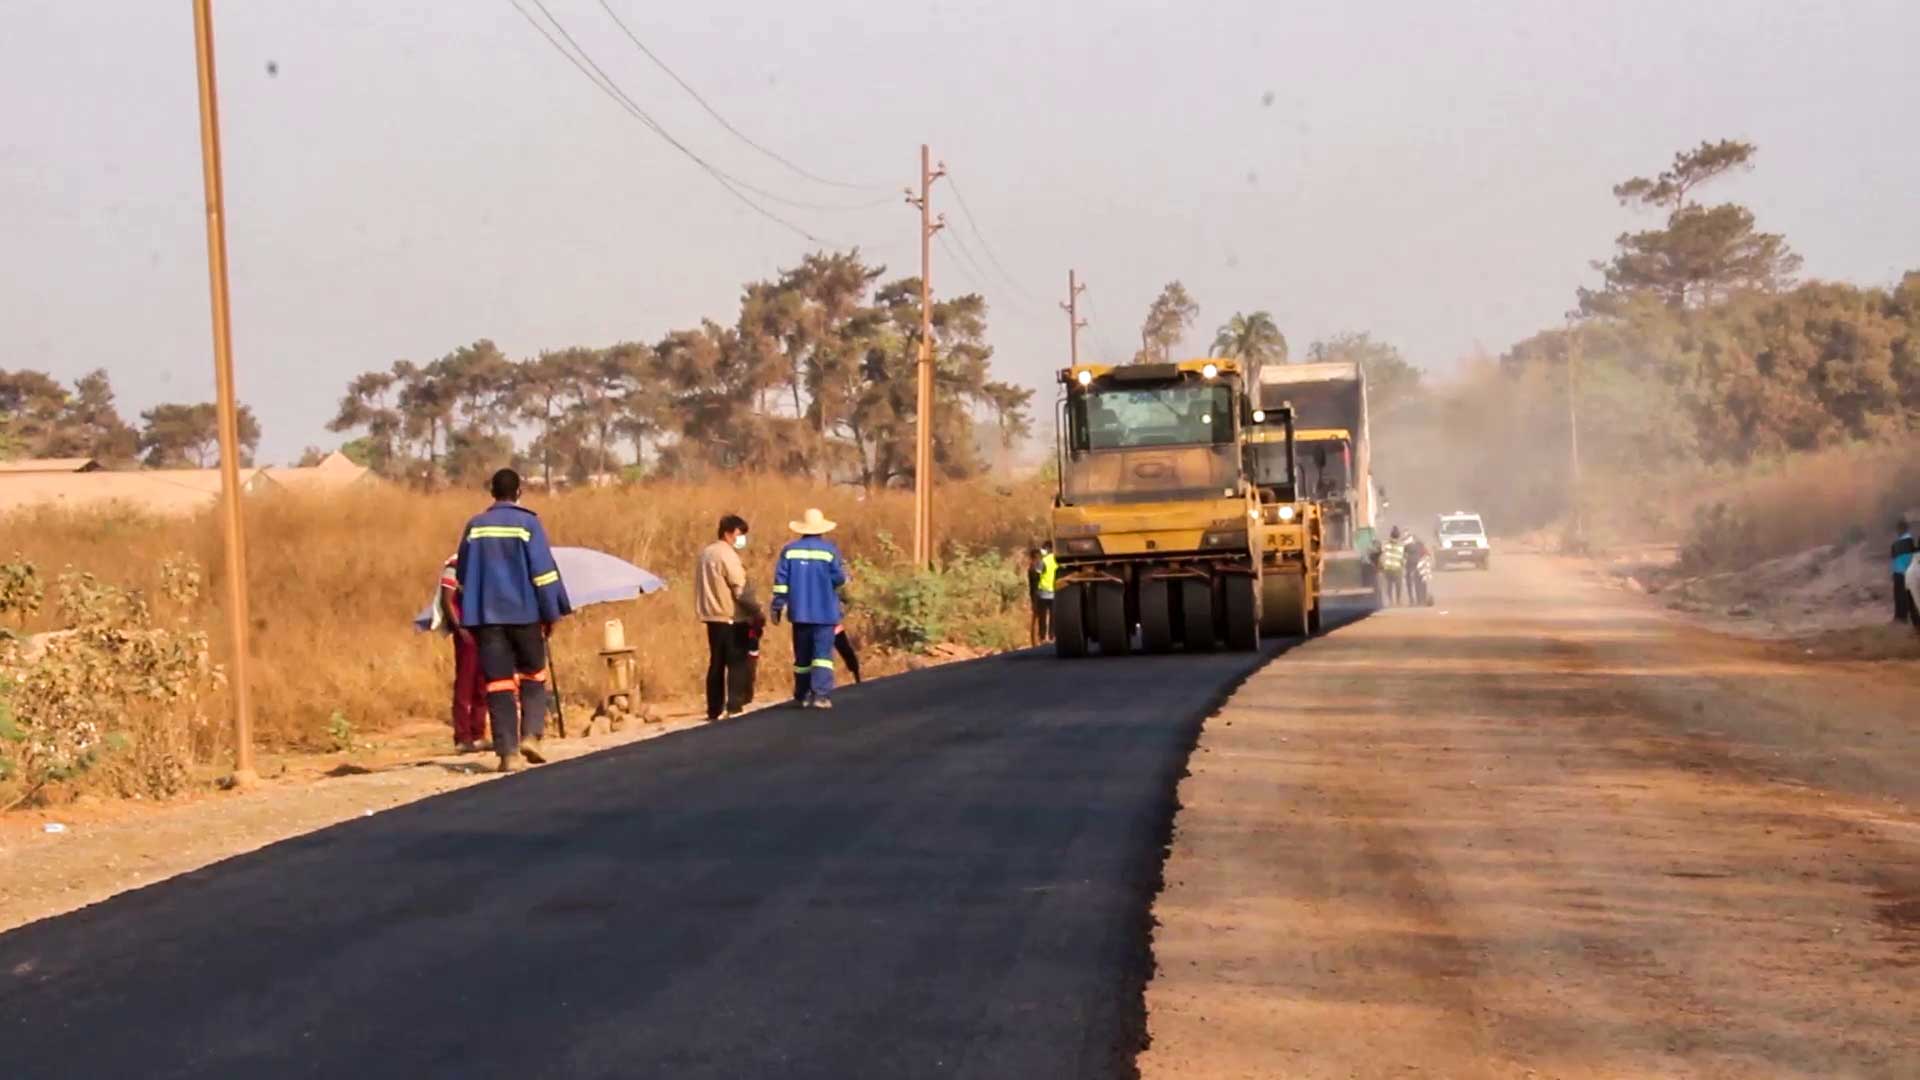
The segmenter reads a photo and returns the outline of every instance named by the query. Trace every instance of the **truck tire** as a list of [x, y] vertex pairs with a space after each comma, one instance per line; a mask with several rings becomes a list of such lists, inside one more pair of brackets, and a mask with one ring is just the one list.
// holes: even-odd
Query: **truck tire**
[[1119, 584], [1102, 582], [1093, 586], [1093, 601], [1094, 631], [1104, 656], [1125, 656], [1131, 651], [1131, 627], [1127, 618], [1125, 587]]
[[1165, 653], [1172, 650], [1174, 640], [1171, 583], [1164, 579], [1151, 579], [1140, 582], [1139, 590], [1139, 618], [1143, 651], [1150, 653]]
[[1232, 575], [1225, 578], [1222, 584], [1226, 629], [1226, 643], [1229, 649], [1240, 651], [1258, 650], [1260, 640], [1259, 610], [1256, 581], [1250, 576]]
[[1200, 579], [1183, 579], [1180, 583], [1181, 619], [1184, 644], [1188, 652], [1210, 652], [1216, 648], [1216, 631], [1212, 588], [1210, 582]]
[[1080, 658], [1088, 655], [1084, 586], [1077, 584], [1068, 584], [1058, 588], [1052, 602], [1052, 622], [1057, 656], [1064, 658]]

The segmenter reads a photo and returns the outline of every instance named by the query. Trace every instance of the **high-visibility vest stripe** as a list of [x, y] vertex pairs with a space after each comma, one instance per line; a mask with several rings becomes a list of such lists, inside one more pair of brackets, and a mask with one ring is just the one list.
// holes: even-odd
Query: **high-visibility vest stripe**
[[530, 530], [522, 527], [504, 526], [474, 526], [468, 533], [468, 540], [496, 538], [501, 539], [516, 539], [530, 543], [531, 535]]
[[554, 570], [543, 574], [538, 575], [533, 578], [533, 583], [535, 587], [541, 587], [555, 583], [559, 581], [560, 576], [558, 571]]
[[829, 659], [816, 659], [811, 662], [811, 667], [818, 669], [833, 670], [835, 665], [833, 660]]
[[789, 586], [782, 584], [776, 584], [772, 586], [772, 593], [776, 595], [784, 595], [789, 593]]
[[1055, 590], [1058, 566], [1055, 556], [1050, 552], [1043, 555], [1041, 562], [1041, 572], [1038, 582], [1038, 588], [1044, 592], [1051, 592]]
[[832, 552], [807, 549], [789, 549], [784, 554], [784, 558], [803, 561], [819, 561], [832, 562], [835, 556]]

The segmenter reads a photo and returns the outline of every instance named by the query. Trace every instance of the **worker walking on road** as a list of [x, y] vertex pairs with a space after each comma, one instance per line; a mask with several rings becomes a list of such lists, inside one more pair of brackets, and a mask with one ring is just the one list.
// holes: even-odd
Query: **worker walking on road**
[[1908, 521], [1904, 517], [1896, 523], [1897, 536], [1891, 547], [1891, 564], [1894, 606], [1893, 622], [1911, 621], [1915, 615], [1913, 606], [1916, 598], [1910, 595], [1906, 585], [1906, 572], [1915, 559], [1916, 550], [1920, 550]]
[[1397, 606], [1401, 601], [1405, 564], [1404, 542], [1397, 526], [1391, 530], [1387, 541], [1381, 549], [1379, 557], [1379, 577], [1383, 596], [1382, 603], [1386, 606]]
[[775, 625], [788, 613], [792, 620], [795, 679], [794, 704], [802, 707], [830, 709], [833, 685], [835, 632], [843, 617], [838, 591], [848, 580], [841, 552], [825, 535], [838, 526], [816, 508], [808, 508], [801, 520], [790, 522], [790, 529], [800, 537], [784, 546], [776, 563], [771, 608]]
[[472, 630], [486, 682], [486, 696], [501, 773], [520, 769], [520, 758], [538, 765], [546, 760], [540, 752], [547, 704], [548, 667], [547, 638], [554, 624], [573, 610], [544, 530], [535, 512], [518, 505], [522, 480], [513, 469], [501, 469], [491, 477], [492, 507], [469, 521], [457, 552], [456, 577], [462, 598], [461, 626]]
[[1430, 552], [1416, 534], [1409, 533], [1405, 539], [1403, 573], [1407, 603], [1414, 606], [1431, 606], [1433, 602], [1431, 592], [1432, 562]]
[[706, 717], [709, 723], [743, 712], [750, 683], [741, 673], [746, 664], [748, 625], [757, 611], [749, 597], [747, 577], [739, 553], [747, 547], [749, 528], [745, 519], [732, 513], [720, 518], [715, 540], [701, 550], [696, 569], [696, 615], [706, 629], [709, 660], [706, 678]]

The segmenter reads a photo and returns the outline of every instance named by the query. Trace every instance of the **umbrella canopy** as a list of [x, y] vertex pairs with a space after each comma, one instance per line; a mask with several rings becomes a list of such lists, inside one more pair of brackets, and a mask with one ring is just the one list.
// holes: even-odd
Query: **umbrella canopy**
[[[580, 547], [555, 547], [553, 554], [567, 593], [575, 609], [597, 604], [629, 600], [664, 589], [667, 583], [655, 574], [610, 554]], [[422, 631], [433, 627], [435, 605], [431, 600], [413, 622]]]

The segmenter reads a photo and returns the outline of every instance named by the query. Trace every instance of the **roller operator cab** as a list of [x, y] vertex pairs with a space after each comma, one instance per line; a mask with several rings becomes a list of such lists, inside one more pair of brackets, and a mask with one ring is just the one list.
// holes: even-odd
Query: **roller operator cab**
[[1084, 657], [1095, 643], [1109, 657], [1132, 651], [1134, 626], [1139, 626], [1141, 647], [1151, 652], [1257, 647], [1259, 639], [1261, 551], [1265, 533], [1261, 495], [1247, 475], [1242, 439], [1254, 421], [1242, 367], [1230, 359], [1202, 359], [1174, 363], [1121, 366], [1082, 365], [1059, 372], [1059, 488], [1051, 520], [1058, 569], [1053, 614], [1057, 650], [1061, 656]]

